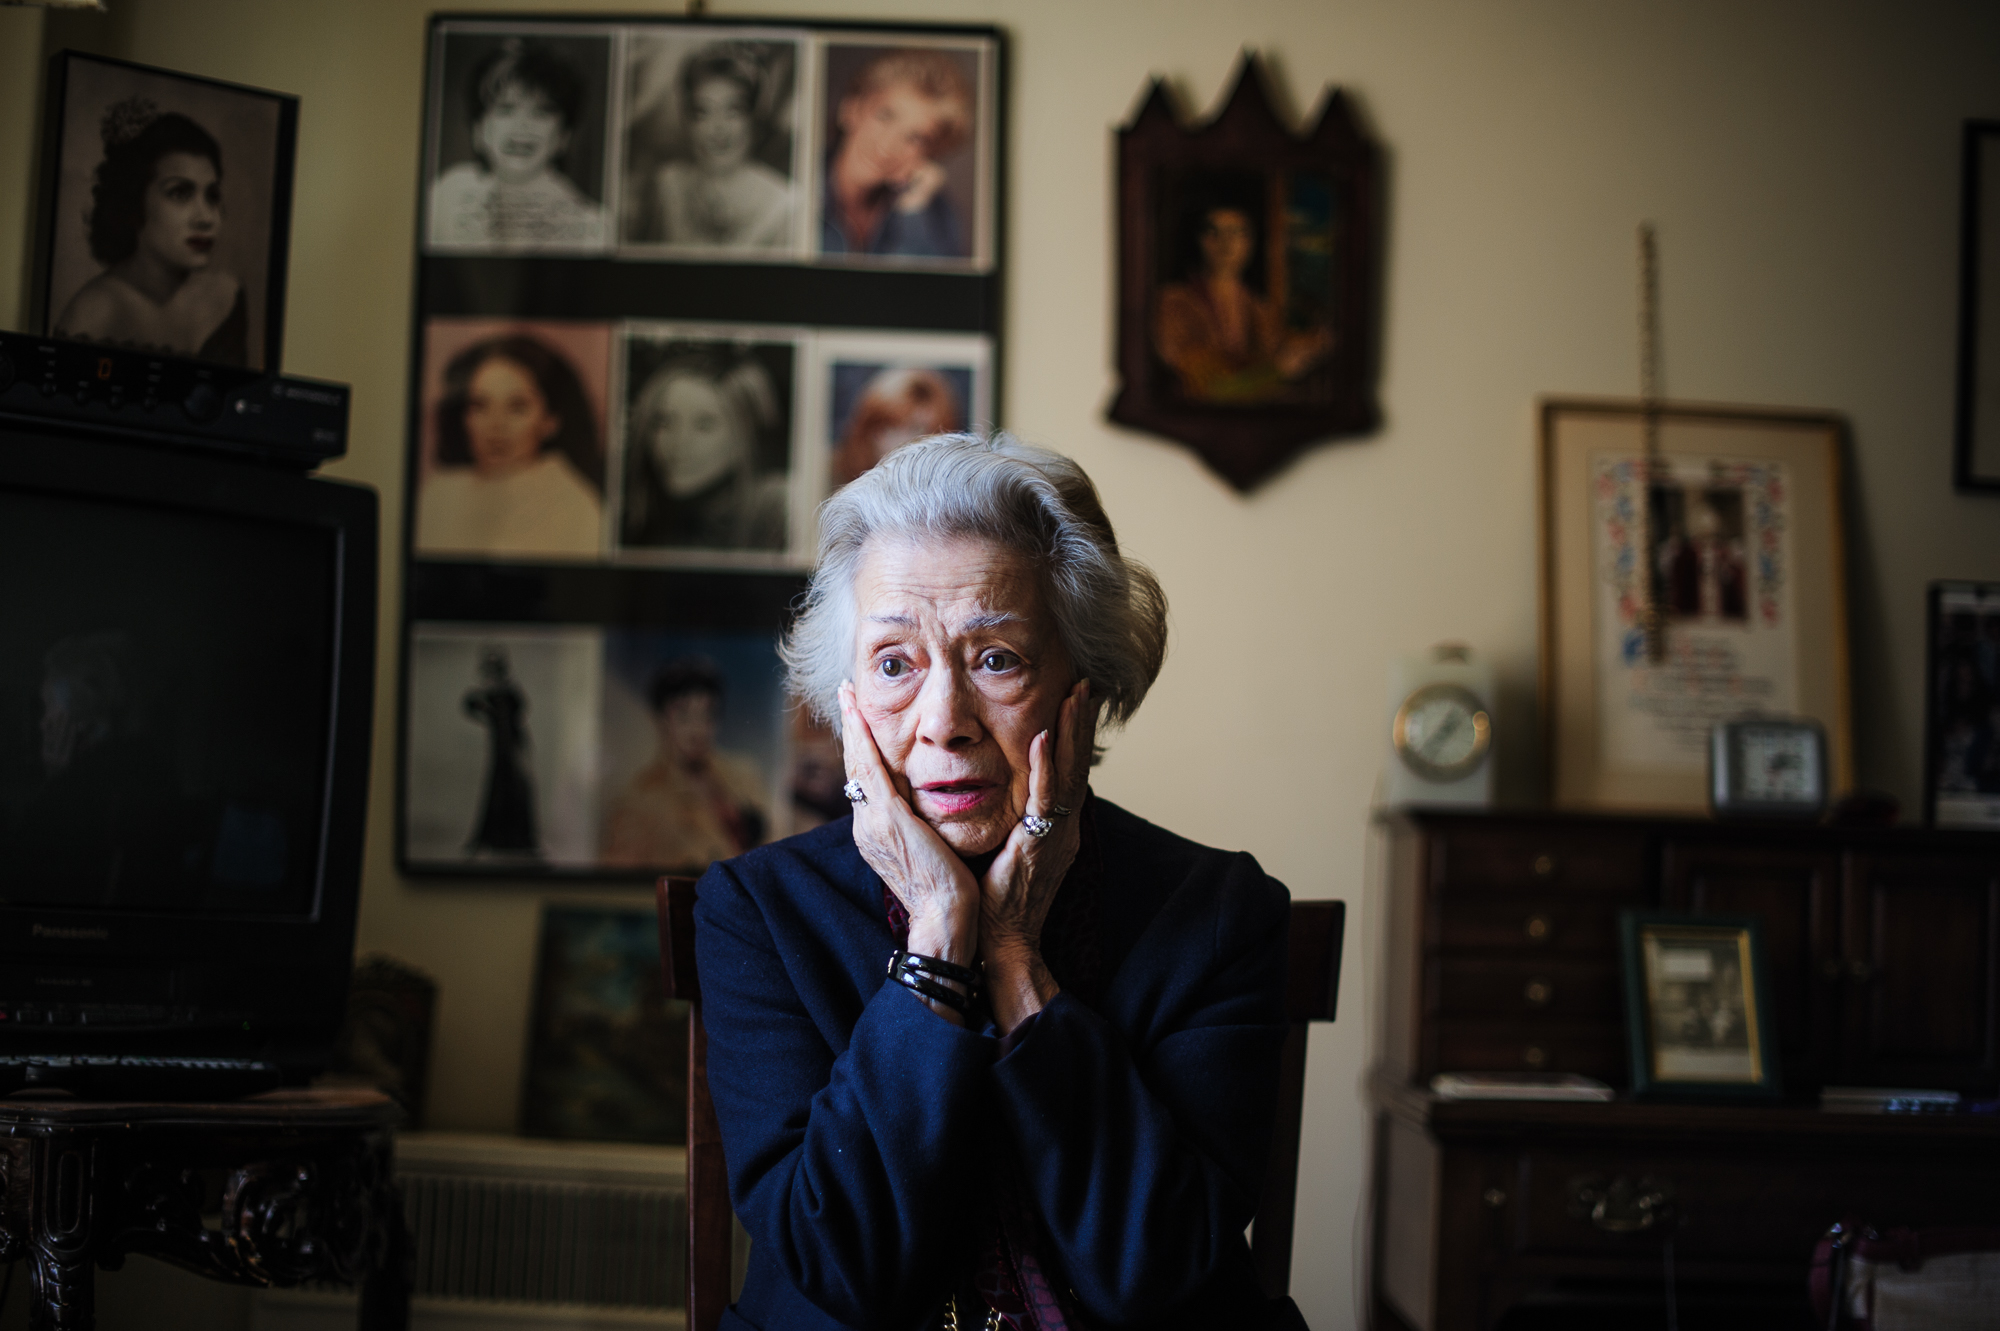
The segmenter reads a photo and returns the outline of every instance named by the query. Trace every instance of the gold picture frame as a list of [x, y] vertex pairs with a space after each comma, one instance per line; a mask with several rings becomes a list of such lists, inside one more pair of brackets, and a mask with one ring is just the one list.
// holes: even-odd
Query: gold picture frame
[[1550, 801], [1557, 808], [1690, 813], [1708, 810], [1707, 753], [1712, 725], [1750, 715], [1808, 717], [1827, 732], [1833, 795], [1851, 788], [1853, 764], [1841, 490], [1844, 420], [1833, 413], [1660, 403], [1649, 433], [1645, 406], [1637, 401], [1563, 398], [1540, 403], [1541, 709]]
[[1776, 1044], [1759, 920], [1753, 917], [1715, 917], [1627, 911], [1620, 916], [1633, 1094], [1641, 1098], [1774, 1098], [1781, 1094], [1779, 1049]]

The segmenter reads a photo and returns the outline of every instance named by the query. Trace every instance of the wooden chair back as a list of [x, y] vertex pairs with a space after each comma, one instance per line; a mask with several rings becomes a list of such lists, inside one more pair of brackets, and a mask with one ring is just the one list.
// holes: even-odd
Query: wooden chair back
[[[694, 947], [695, 879], [670, 876], [659, 880], [657, 890], [661, 951], [668, 995], [689, 1003], [686, 1217], [687, 1331], [715, 1331], [731, 1293], [732, 1218], [722, 1146], [706, 1074], [706, 1044]], [[1345, 905], [1339, 901], [1293, 902], [1291, 907], [1286, 1003], [1289, 1026], [1282, 1054], [1280, 1089], [1269, 1160], [1252, 1235], [1252, 1258], [1266, 1291], [1274, 1297], [1288, 1292], [1293, 1239], [1308, 1023], [1334, 1020], [1341, 967]]]

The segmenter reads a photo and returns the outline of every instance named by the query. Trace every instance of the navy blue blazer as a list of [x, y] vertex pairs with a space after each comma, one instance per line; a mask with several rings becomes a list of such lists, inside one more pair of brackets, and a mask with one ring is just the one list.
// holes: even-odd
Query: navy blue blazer
[[939, 1326], [944, 1300], [967, 1274], [989, 1225], [992, 1152], [1014, 1153], [1053, 1280], [1065, 1282], [1087, 1317], [1106, 1326], [1156, 1328], [1258, 1327], [1281, 1315], [1262, 1296], [1245, 1241], [1268, 1152], [1283, 1038], [1288, 892], [1248, 855], [1200, 847], [1092, 796], [1078, 863], [1095, 863], [1099, 995], [1093, 1005], [1066, 988], [1004, 1049], [996, 1034], [947, 1023], [884, 972], [895, 945], [885, 915], [883, 882], [856, 851], [849, 817], [713, 866], [699, 883], [695, 919], [709, 1070], [735, 1207], [754, 1244], [742, 1296], [723, 1321], [733, 1331], [895, 1331]]

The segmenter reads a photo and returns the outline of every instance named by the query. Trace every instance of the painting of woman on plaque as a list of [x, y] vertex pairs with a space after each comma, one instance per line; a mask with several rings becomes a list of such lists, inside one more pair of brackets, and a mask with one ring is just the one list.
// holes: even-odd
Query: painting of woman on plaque
[[[1247, 173], [1193, 172], [1165, 200], [1179, 238], [1166, 282], [1158, 290], [1152, 327], [1154, 350], [1171, 376], [1171, 386], [1184, 400], [1211, 405], [1251, 405], [1304, 400], [1325, 389], [1310, 378], [1335, 346], [1332, 332], [1303, 282], [1289, 281], [1284, 251], [1271, 245], [1272, 230], [1267, 221], [1269, 188], [1265, 176]], [[1299, 210], [1287, 208], [1286, 227]], [[1288, 240], [1283, 227], [1275, 234]]]

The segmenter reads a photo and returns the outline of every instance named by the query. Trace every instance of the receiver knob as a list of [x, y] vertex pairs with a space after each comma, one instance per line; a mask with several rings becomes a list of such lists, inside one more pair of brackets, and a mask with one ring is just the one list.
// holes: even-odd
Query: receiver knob
[[182, 404], [184, 412], [193, 421], [204, 423], [214, 420], [220, 415], [223, 405], [221, 395], [212, 384], [198, 382], [188, 393]]

